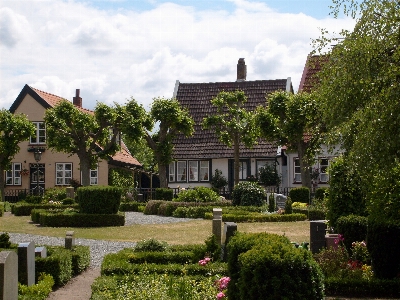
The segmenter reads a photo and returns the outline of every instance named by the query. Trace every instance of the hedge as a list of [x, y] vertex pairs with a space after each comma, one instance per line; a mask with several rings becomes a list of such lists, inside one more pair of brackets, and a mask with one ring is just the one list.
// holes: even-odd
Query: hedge
[[18, 300], [46, 300], [51, 292], [54, 285], [54, 280], [52, 276], [48, 274], [41, 274], [38, 279], [38, 283], [30, 286], [28, 286], [20, 284], [18, 286]]
[[[288, 222], [303, 221], [307, 219], [306, 215], [300, 213], [288, 214], [289, 215], [284, 214], [280, 215], [281, 214], [267, 214], [255, 213], [241, 214], [237, 213], [229, 214], [224, 214], [223, 212], [222, 219], [223, 222]], [[205, 213], [205, 219], [213, 219], [213, 214], [211, 213]]]
[[70, 208], [74, 209], [78, 209], [79, 208], [78, 204], [70, 205], [64, 205], [44, 204], [38, 204], [22, 203], [18, 203], [12, 206], [11, 207], [11, 212], [16, 216], [27, 216], [31, 215], [32, 208], [33, 209], [59, 209], [57, 208], [63, 209]]
[[337, 219], [336, 225], [336, 229], [337, 233], [343, 234], [344, 239], [343, 243], [348, 251], [351, 251], [353, 241], [354, 242], [359, 242], [367, 240], [367, 232], [368, 218], [363, 216], [351, 215], [347, 216], [342, 216]]
[[118, 212], [120, 204], [122, 192], [122, 189], [117, 187], [111, 186], [85, 186], [77, 189], [77, 201], [79, 204], [80, 212], [87, 214], [115, 214]]
[[39, 218], [39, 222], [42, 226], [53, 227], [99, 227], [120, 226], [124, 226], [125, 222], [125, 216], [123, 213], [117, 214], [86, 214], [80, 213], [66, 214], [61, 212], [59, 213], [52, 213], [47, 211], [45, 212], [41, 212]]
[[292, 202], [296, 202], [309, 203], [310, 201], [310, 189], [306, 187], [298, 187], [300, 188], [295, 188], [291, 189], [289, 193], [289, 197], [291, 198]]

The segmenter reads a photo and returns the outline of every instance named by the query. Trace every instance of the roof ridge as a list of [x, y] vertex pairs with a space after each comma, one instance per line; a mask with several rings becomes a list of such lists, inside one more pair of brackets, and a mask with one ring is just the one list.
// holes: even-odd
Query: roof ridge
[[44, 91], [33, 87], [29, 85], [28, 85], [30, 88], [36, 91], [38, 91], [42, 93], [48, 94], [49, 95], [54, 96], [58, 98], [60, 98], [64, 100], [69, 101], [69, 100], [60, 96]]

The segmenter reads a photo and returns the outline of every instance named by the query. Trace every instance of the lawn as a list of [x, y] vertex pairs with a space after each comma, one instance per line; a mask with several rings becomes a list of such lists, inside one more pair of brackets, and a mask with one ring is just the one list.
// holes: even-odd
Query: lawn
[[[190, 244], [203, 243], [206, 238], [211, 234], [212, 228], [212, 221], [208, 220], [193, 220], [188, 222], [154, 225], [133, 225], [120, 227], [94, 228], [64, 228], [42, 227], [32, 223], [29, 216], [22, 216], [18, 217], [11, 215], [6, 215], [0, 218], [0, 232], [21, 233], [60, 237], [65, 237], [65, 232], [71, 230], [75, 231], [75, 237], [80, 238], [107, 240], [136, 242], [145, 239], [152, 238], [172, 244]], [[265, 232], [274, 233], [287, 236], [291, 241], [300, 243], [305, 242], [309, 242], [309, 221], [301, 221], [299, 222], [279, 222], [257, 223], [238, 223], [238, 231], [245, 232]]]

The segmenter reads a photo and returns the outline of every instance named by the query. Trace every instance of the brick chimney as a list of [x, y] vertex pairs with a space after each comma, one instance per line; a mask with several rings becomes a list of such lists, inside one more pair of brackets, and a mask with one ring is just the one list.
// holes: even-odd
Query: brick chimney
[[244, 58], [239, 58], [237, 66], [237, 81], [246, 81], [247, 71], [247, 66], [246, 66]]
[[78, 95], [80, 95], [80, 89], [76, 89], [76, 95], [77, 96], [73, 97], [73, 103], [75, 106], [82, 107], [82, 98]]

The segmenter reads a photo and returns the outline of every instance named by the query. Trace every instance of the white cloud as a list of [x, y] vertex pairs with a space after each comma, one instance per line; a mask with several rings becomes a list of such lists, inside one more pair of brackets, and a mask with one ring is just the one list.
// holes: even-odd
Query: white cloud
[[0, 80], [0, 106], [8, 108], [25, 84], [70, 99], [74, 96], [76, 87], [80, 89], [84, 107], [94, 108], [97, 100], [109, 104], [116, 102], [123, 103], [132, 96], [148, 108], [152, 98], [159, 96], [172, 97], [176, 79], [185, 82], [236, 81], [236, 66], [238, 58], [245, 57], [249, 80], [273, 79], [292, 77], [294, 89], [297, 89], [307, 55], [311, 51], [310, 40], [319, 36], [319, 27], [335, 31], [345, 28], [351, 29], [353, 21], [348, 19], [335, 20], [330, 18], [319, 20], [303, 14], [280, 14], [263, 3], [249, 0], [229, 0], [236, 8], [231, 11], [206, 9], [199, 11], [192, 7], [172, 3], [154, 4], [154, 8], [140, 12], [133, 10], [101, 10], [72, 0], [34, 1], [13, 0], [0, 2], [0, 37], [1, 43]]

